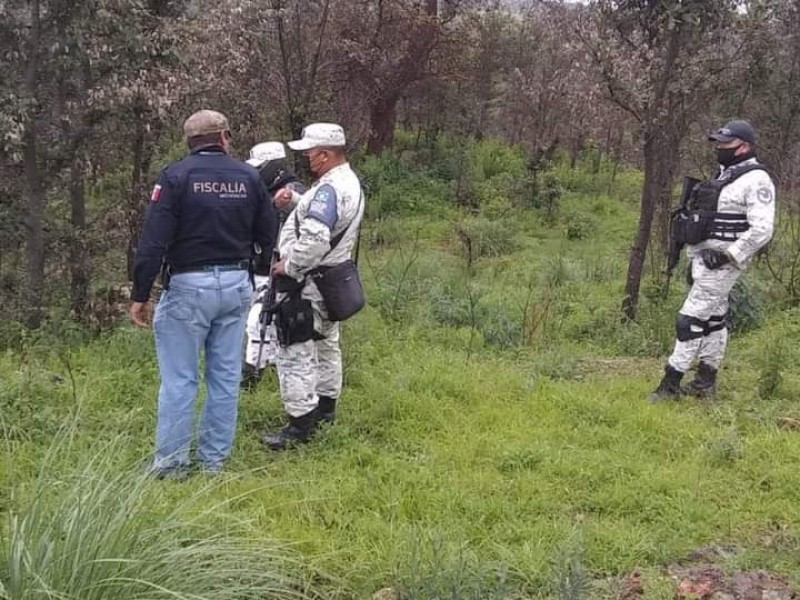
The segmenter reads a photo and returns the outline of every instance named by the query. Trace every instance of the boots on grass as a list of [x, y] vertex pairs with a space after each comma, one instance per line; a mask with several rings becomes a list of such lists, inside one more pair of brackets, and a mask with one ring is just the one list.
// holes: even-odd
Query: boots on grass
[[674, 400], [680, 398], [681, 392], [680, 383], [683, 373], [675, 369], [668, 364], [665, 369], [665, 374], [658, 386], [649, 396], [650, 402], [656, 403], [668, 400]]
[[323, 423], [333, 424], [335, 421], [336, 399], [326, 396], [319, 396], [318, 401], [319, 399], [318, 405], [315, 410], [318, 422]]
[[704, 362], [700, 362], [693, 380], [682, 389], [683, 393], [700, 398], [713, 398], [716, 393], [716, 384], [717, 370]]
[[265, 433], [260, 440], [262, 444], [275, 451], [281, 451], [301, 443], [309, 441], [313, 434], [317, 420], [316, 411], [312, 411], [299, 417], [289, 417], [289, 421], [287, 425], [277, 432]]

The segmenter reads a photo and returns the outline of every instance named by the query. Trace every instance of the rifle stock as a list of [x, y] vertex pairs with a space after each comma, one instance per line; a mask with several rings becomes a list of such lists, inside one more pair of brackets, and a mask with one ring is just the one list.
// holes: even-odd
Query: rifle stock
[[680, 218], [680, 215], [688, 209], [688, 205], [691, 194], [694, 188], [701, 180], [691, 177], [684, 177], [683, 180], [679, 207], [672, 211], [670, 215], [670, 229], [667, 268], [667, 282], [671, 276], [680, 259], [680, 254], [684, 244], [676, 241], [673, 231], [673, 225], [676, 219]]
[[275, 241], [270, 258], [269, 273], [269, 285], [268, 289], [262, 298], [262, 303], [261, 310], [259, 314], [259, 346], [256, 364], [256, 368], [260, 369], [264, 346], [266, 342], [266, 336], [267, 328], [273, 323], [277, 289], [272, 272], [272, 268], [280, 259], [280, 255], [278, 249], [278, 242], [285, 220], [283, 213], [279, 212], [279, 226]]

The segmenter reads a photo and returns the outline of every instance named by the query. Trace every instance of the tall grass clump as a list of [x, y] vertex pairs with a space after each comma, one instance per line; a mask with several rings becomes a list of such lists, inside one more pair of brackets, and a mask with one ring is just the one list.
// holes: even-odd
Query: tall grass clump
[[[156, 482], [135, 470], [114, 470], [108, 458], [94, 460], [64, 480], [54, 480], [44, 474], [28, 487], [18, 485], [12, 489], [9, 509], [4, 512], [0, 526], [0, 600], [29, 600], [35, 598], [78, 600], [208, 599], [212, 600], [302, 598], [297, 581], [289, 576], [292, 564], [285, 553], [269, 542], [251, 536], [245, 523], [223, 519], [224, 507], [206, 502], [210, 485], [192, 495], [183, 487], [177, 501], [165, 500], [164, 495], [174, 491], [167, 482]], [[102, 448], [100, 456], [114, 456], [114, 448]], [[58, 449], [49, 458], [57, 457]]]
[[777, 396], [784, 380], [784, 372], [789, 366], [790, 360], [784, 340], [780, 338], [771, 340], [766, 346], [758, 364], [759, 369], [758, 378], [758, 394], [761, 399], [766, 400], [773, 398]]
[[589, 600], [589, 575], [583, 561], [583, 554], [584, 550], [580, 532], [576, 530], [562, 544], [554, 560], [552, 575], [553, 580], [552, 585], [554, 597], [558, 600]]
[[420, 538], [410, 543], [405, 553], [406, 557], [396, 566], [395, 589], [399, 592], [397, 596], [406, 600], [504, 600], [510, 597], [510, 586], [508, 580], [508, 574], [503, 566], [482, 564], [468, 546], [448, 543], [437, 534], [423, 534]]

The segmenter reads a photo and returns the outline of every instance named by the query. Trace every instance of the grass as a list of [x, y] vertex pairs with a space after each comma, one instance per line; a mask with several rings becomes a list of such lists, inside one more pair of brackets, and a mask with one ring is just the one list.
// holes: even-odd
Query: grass
[[[800, 571], [799, 432], [780, 426], [782, 417], [798, 418], [797, 344], [782, 345], [777, 366], [763, 360], [775, 335], [798, 336], [800, 311], [772, 313], [763, 326], [732, 337], [718, 401], [649, 405], [644, 398], [656, 383], [672, 340], [674, 316], [685, 291], [675, 282], [667, 298], [644, 295], [639, 323], [621, 324], [617, 311], [635, 213], [630, 173], [623, 173], [619, 190], [580, 190], [581, 178], [574, 176], [560, 206], [563, 215], [590, 213], [587, 235], [569, 240], [566, 220], [545, 228], [533, 211], [513, 213], [513, 240], [503, 240], [503, 252], [466, 257], [458, 237], [459, 213], [444, 211], [436, 217], [391, 215], [370, 226], [362, 267], [370, 303], [363, 313], [343, 327], [346, 389], [337, 426], [298, 451], [274, 456], [261, 449], [256, 436], [264, 426], [279, 423], [282, 413], [274, 377], [242, 398], [239, 433], [227, 476], [216, 486], [200, 480], [147, 487], [149, 513], [133, 517], [155, 527], [185, 497], [195, 502], [189, 527], [200, 540], [207, 530], [203, 517], [214, 506], [213, 522], [247, 522], [250, 532], [288, 546], [300, 559], [300, 580], [314, 582], [315, 593], [327, 598], [361, 599], [389, 586], [413, 599], [612, 598], [614, 581], [637, 567], [653, 585], [646, 598], [669, 597], [659, 568], [710, 542], [736, 547], [723, 566], [765, 568], [796, 577]], [[56, 351], [32, 342], [22, 351], [0, 356], [0, 416], [7, 446], [0, 470], [0, 510], [19, 510], [18, 493], [29, 494], [41, 470], [54, 482], [69, 480], [77, 466], [113, 443], [108, 465], [132, 465], [151, 450], [157, 377], [150, 333], [124, 327], [90, 343]], [[50, 442], [67, 421], [74, 427], [71, 443], [54, 455]], [[490, 246], [503, 232], [470, 220]]]
[[299, 571], [288, 550], [249, 527], [246, 520], [226, 517], [224, 508], [233, 498], [209, 501], [220, 486], [210, 481], [194, 493], [179, 495], [173, 490], [159, 489], [141, 470], [123, 469], [112, 458], [117, 452], [116, 444], [96, 444], [94, 458], [86, 458], [83, 466], [66, 477], [50, 477], [49, 468], [63, 462], [63, 454], [70, 454], [71, 428], [64, 428], [42, 463], [46, 467], [35, 480], [10, 485], [0, 532], [0, 597], [4, 600], [26, 600], [32, 598], [56, 598], [66, 600], [138, 599], [229, 600], [306, 598], [300, 579], [291, 576]]

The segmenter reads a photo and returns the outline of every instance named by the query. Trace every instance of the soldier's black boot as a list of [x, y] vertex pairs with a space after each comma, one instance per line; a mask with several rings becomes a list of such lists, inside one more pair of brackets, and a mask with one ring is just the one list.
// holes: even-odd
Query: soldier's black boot
[[700, 398], [711, 398], [715, 396], [716, 392], [716, 384], [717, 370], [705, 363], [700, 362], [693, 380], [682, 389], [683, 393]]
[[326, 396], [319, 396], [319, 400], [318, 405], [315, 410], [318, 422], [323, 423], [333, 424], [335, 420], [336, 399]]
[[257, 385], [261, 378], [263, 373], [263, 369], [257, 369], [255, 366], [248, 363], [243, 363], [242, 375], [240, 383], [240, 387], [244, 390], [249, 391], [253, 390]]
[[275, 451], [279, 451], [284, 450], [298, 444], [309, 441], [314, 432], [317, 421], [316, 411], [312, 411], [299, 417], [289, 417], [289, 421], [287, 425], [277, 432], [265, 433], [260, 440], [262, 444]]
[[677, 399], [682, 394], [680, 383], [683, 373], [675, 369], [668, 364], [665, 369], [665, 374], [658, 386], [649, 396], [650, 402], [656, 403], [664, 401]]

